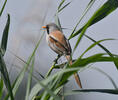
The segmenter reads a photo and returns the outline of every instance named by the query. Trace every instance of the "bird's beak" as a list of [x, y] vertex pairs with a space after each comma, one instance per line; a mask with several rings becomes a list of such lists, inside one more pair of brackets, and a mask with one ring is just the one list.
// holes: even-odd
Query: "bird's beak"
[[46, 29], [46, 26], [42, 26], [43, 29]]

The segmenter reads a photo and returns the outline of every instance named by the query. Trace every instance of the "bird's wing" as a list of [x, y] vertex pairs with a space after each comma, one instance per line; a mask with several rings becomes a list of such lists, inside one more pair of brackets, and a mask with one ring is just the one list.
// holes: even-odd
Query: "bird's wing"
[[71, 53], [71, 49], [70, 44], [69, 42], [63, 34], [59, 31], [53, 31], [55, 32], [51, 32], [49, 35], [49, 36], [51, 40], [50, 41], [52, 40], [52, 43], [56, 45], [54, 46], [57, 46], [57, 48], [62, 49], [60, 50], [66, 53], [66, 54], [70, 54]]
[[49, 37], [49, 45], [53, 50], [59, 54], [61, 53], [62, 54], [66, 53], [68, 50], [69, 49], [65, 48], [65, 46], [57, 40], [50, 36]]

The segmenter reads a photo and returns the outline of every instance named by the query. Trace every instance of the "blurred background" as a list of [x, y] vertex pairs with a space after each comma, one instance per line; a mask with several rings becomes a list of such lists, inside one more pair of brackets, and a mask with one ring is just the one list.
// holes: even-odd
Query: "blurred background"
[[[13, 81], [24, 64], [21, 60], [16, 57], [17, 56], [21, 58], [26, 62], [28, 58], [34, 49], [37, 42], [43, 33], [43, 30], [41, 30], [41, 26], [51, 22], [54, 22], [54, 15], [59, 4], [61, 0], [8, 0], [7, 4], [3, 13], [0, 20], [0, 39], [2, 35], [2, 34], [5, 24], [7, 18], [7, 14], [9, 13], [11, 17], [10, 32], [9, 31], [8, 49], [5, 58], [6, 63], [9, 70], [11, 81]], [[118, 9], [112, 13], [101, 21], [96, 24], [92, 26], [87, 30], [86, 34], [90, 36], [96, 40], [99, 40], [107, 38], [113, 38], [117, 39], [118, 37], [118, 28], [117, 30], [118, 22]], [[64, 34], [68, 38], [73, 28], [79, 20], [83, 12], [90, 0], [72, 0], [72, 3], [59, 14], [60, 19], [62, 27], [67, 28], [69, 28], [67, 30], [63, 30]], [[107, 77], [102, 74], [99, 72], [91, 68], [87, 68], [86, 70], [79, 72], [83, 87], [83, 88], [88, 89], [109, 89], [114, 88], [112, 84]], [[40, 80], [41, 78], [37, 73], [36, 71], [40, 72], [43, 75], [45, 75], [51, 66], [53, 61], [57, 55], [49, 48], [45, 40], [45, 35], [42, 40], [37, 51], [35, 62], [35, 69], [34, 74], [38, 76]], [[102, 100], [106, 99], [109, 100], [117, 100], [118, 96], [109, 94], [93, 93], [81, 93], [81, 94], [73, 96], [69, 96], [65, 99], [68, 100]], [[118, 73], [113, 63], [97, 63], [91, 66], [98, 68], [102, 70], [112, 77], [112, 79], [116, 82], [114, 83], [118, 83]], [[75, 59], [82, 53], [86, 50], [86, 48], [92, 44], [92, 42], [86, 38], [83, 38], [83, 39], [77, 49], [73, 56], [73, 59]], [[78, 27], [79, 29], [92, 15], [106, 0], [96, 0], [95, 4], [94, 5], [83, 20]], [[114, 41], [109, 41], [102, 43], [105, 47], [109, 49], [112, 53], [117, 54], [118, 54], [118, 41], [116, 40]], [[16, 100], [23, 100], [25, 93], [26, 82], [27, 76], [27, 72], [23, 82], [22, 83], [16, 96]], [[65, 90], [77, 89], [79, 88], [71, 76], [69, 83], [65, 86]], [[104, 51], [98, 47], [96, 45], [96, 47], [88, 52], [85, 56], [85, 57], [98, 53], [103, 53]], [[72, 47], [73, 48], [77, 39], [78, 38], [74, 38], [70, 40], [70, 43]], [[65, 60], [63, 56], [59, 61], [60, 64], [63, 60]], [[4, 2], [4, 0], [0, 0], [0, 4]], [[71, 0], [65, 0], [68, 2]], [[34, 81], [33, 84], [35, 83]]]

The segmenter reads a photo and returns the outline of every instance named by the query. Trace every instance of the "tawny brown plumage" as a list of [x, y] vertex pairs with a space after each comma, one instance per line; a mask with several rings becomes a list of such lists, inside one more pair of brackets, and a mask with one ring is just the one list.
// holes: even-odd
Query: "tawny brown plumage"
[[[54, 31], [52, 32], [48, 35], [47, 36], [47, 40], [49, 45], [54, 51], [60, 55], [66, 54], [64, 55], [70, 55], [71, 53], [71, 48], [67, 41], [68, 41], [62, 33], [63, 32], [58, 31]], [[55, 49], [56, 47], [56, 51]], [[55, 35], [55, 33], [56, 33], [56, 34]]]
[[[47, 29], [47, 33], [48, 33], [46, 37], [46, 39], [48, 43], [48, 44], [53, 51], [54, 51], [59, 55], [64, 55], [69, 62], [70, 65], [72, 65], [71, 52], [71, 47], [69, 42], [59, 28], [56, 24], [52, 23], [48, 24], [45, 26], [42, 27]], [[78, 74], [76, 72], [74, 75], [76, 82], [79, 86], [81, 89], [82, 87], [81, 82]]]
[[[81, 89], [82, 87], [81, 81], [78, 74], [76, 73], [74, 73], [74, 75], [76, 82]], [[69, 64], [72, 65], [72, 61], [70, 55], [67, 55], [66, 58], [69, 62], [70, 60]]]

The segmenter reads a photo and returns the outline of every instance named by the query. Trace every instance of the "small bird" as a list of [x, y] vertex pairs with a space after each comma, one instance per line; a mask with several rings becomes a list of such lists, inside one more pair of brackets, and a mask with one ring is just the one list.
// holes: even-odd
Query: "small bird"
[[[72, 65], [71, 52], [72, 51], [71, 48], [70, 44], [68, 40], [64, 35], [60, 28], [54, 23], [50, 23], [45, 26], [43, 26], [41, 27], [47, 30], [47, 33], [46, 40], [50, 48], [60, 56], [64, 55], [69, 62], [70, 65]], [[76, 73], [74, 73], [74, 75], [76, 82], [79, 86], [81, 89], [82, 87], [81, 82], [78, 74]]]

